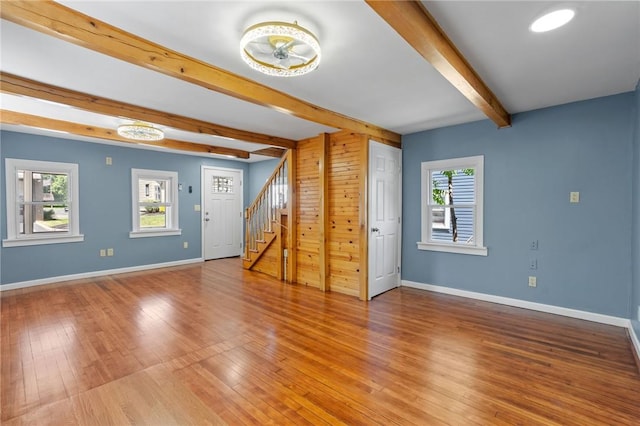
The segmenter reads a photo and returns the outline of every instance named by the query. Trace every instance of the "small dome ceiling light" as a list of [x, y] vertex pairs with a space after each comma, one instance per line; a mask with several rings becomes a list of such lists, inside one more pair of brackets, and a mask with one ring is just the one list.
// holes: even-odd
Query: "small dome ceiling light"
[[164, 132], [160, 129], [154, 127], [150, 124], [136, 120], [134, 123], [118, 125], [117, 132], [120, 136], [125, 138], [140, 141], [156, 141], [164, 139]]
[[240, 53], [242, 58], [251, 68], [268, 75], [283, 77], [299, 76], [310, 72], [318, 67], [321, 57], [321, 50], [318, 40], [311, 32], [294, 22], [293, 24], [282, 22], [265, 22], [250, 27], [244, 32], [240, 44]]
[[538, 33], [550, 31], [558, 28], [566, 24], [572, 20], [575, 15], [575, 11], [571, 9], [565, 8], [566, 9], [561, 9], [550, 12], [540, 17], [533, 22], [530, 27], [530, 31]]

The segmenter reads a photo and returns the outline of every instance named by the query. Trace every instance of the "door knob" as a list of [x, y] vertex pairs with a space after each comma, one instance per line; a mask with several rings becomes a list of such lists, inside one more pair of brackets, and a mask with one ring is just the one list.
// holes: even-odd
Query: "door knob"
[[207, 217], [206, 216], [205, 221], [210, 221], [210, 219], [211, 218]]
[[371, 227], [371, 232], [379, 232], [379, 228], [373, 227], [372, 229]]

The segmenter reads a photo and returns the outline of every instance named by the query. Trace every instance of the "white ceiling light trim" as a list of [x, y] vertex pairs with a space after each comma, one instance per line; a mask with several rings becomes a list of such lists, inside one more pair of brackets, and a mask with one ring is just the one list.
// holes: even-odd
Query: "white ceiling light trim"
[[154, 127], [150, 124], [139, 121], [132, 123], [119, 125], [116, 132], [122, 137], [134, 140], [143, 141], [156, 141], [164, 139], [164, 132], [160, 129]]
[[321, 50], [318, 40], [311, 32], [300, 26], [296, 22], [292, 24], [283, 22], [265, 22], [250, 27], [244, 32], [240, 44], [240, 51], [242, 59], [252, 68], [267, 75], [286, 77], [304, 75], [316, 69], [321, 61]]
[[530, 29], [533, 32], [539, 33], [553, 30], [565, 25], [572, 20], [575, 15], [575, 11], [573, 9], [566, 8], [562, 9], [559, 9], [545, 14], [538, 18], [531, 24]]

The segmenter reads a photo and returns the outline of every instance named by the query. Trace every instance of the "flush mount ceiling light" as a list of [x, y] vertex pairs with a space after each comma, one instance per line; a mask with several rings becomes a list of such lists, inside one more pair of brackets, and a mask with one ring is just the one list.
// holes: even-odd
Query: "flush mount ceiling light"
[[558, 28], [566, 24], [573, 19], [575, 15], [575, 11], [571, 9], [560, 9], [548, 13], [540, 17], [533, 22], [530, 27], [530, 30], [537, 33], [550, 31]]
[[267, 75], [284, 77], [299, 76], [310, 72], [318, 67], [321, 57], [320, 45], [316, 37], [310, 32], [296, 23], [291, 24], [283, 22], [266, 22], [249, 27], [244, 33], [240, 43], [240, 51], [242, 59], [252, 68]]
[[150, 124], [139, 121], [135, 122], [130, 124], [125, 124], [118, 126], [117, 133], [124, 138], [141, 141], [156, 141], [164, 139], [164, 131], [154, 127]]

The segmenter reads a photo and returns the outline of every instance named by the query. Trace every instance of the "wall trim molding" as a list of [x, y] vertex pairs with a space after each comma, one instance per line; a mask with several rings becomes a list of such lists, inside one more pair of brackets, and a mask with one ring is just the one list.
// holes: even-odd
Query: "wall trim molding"
[[142, 265], [113, 269], [87, 272], [83, 273], [60, 276], [46, 278], [0, 285], [0, 292], [37, 286], [62, 282], [66, 281], [77, 280], [102, 276], [141, 271], [170, 267], [180, 266], [202, 262], [205, 260], [201, 257], [176, 261], [153, 264]]
[[634, 357], [639, 370], [640, 372], [640, 340], [633, 327], [631, 320], [629, 320], [628, 331], [629, 329], [629, 334], [632, 345], [635, 350]]
[[452, 288], [403, 280], [402, 279], [401, 284], [403, 286], [435, 292], [468, 298], [506, 305], [559, 315], [580, 319], [616, 326], [626, 328], [631, 328], [630, 320], [625, 318], [617, 317], [573, 309], [527, 301], [519, 299], [510, 298]]

